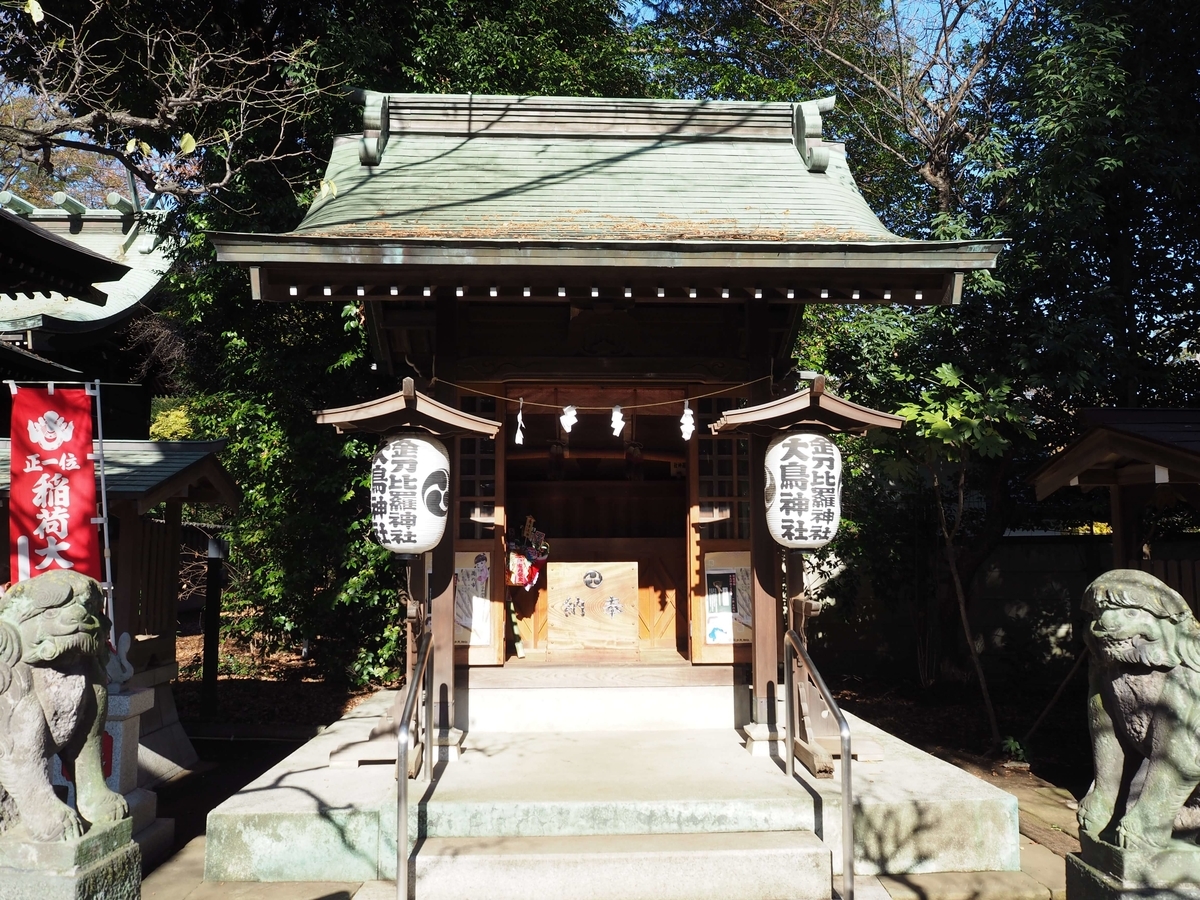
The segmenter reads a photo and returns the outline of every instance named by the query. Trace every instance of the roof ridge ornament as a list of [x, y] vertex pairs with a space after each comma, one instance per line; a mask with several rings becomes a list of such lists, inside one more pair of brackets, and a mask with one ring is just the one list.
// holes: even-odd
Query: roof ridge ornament
[[363, 117], [363, 136], [360, 143], [359, 152], [360, 165], [370, 167], [379, 166], [390, 135], [390, 119], [389, 94], [363, 91], [357, 93], [364, 104]]
[[830, 96], [816, 100], [804, 101], [793, 106], [793, 140], [797, 150], [803, 159], [809, 171], [821, 174], [827, 170], [830, 159], [829, 147], [823, 146], [822, 130], [823, 126], [822, 114], [830, 112], [835, 108], [836, 96]]

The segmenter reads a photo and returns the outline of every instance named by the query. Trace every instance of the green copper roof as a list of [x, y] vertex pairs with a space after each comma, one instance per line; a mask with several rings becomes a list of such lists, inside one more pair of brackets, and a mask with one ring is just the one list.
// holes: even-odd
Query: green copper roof
[[[210, 475], [209, 471], [195, 468], [223, 449], [226, 441], [162, 441], [112, 440], [104, 442], [106, 483], [111, 497], [117, 499], [135, 499], [143, 497], [177, 476], [184, 475], [182, 485], [188, 484], [187, 473], [194, 468], [196, 479]], [[0, 496], [7, 496], [10, 485], [10, 463], [11, 441], [4, 437], [0, 442]]]
[[156, 232], [159, 213], [145, 212], [142, 219], [110, 209], [89, 209], [81, 215], [74, 215], [63, 209], [36, 208], [22, 218], [58, 240], [65, 241], [102, 258], [121, 264], [112, 268], [124, 272], [116, 280], [96, 283], [95, 288], [108, 298], [101, 304], [57, 291], [39, 292], [0, 291], [0, 331], [15, 332], [30, 330], [58, 333], [87, 332], [103, 328], [127, 318], [159, 283], [169, 266], [168, 247], [158, 239]]
[[295, 234], [299, 237], [418, 239], [639, 241], [898, 242], [872, 212], [857, 189], [841, 145], [821, 141], [818, 104], [625, 100], [368, 94], [365, 134], [337, 138], [325, 178], [337, 190], [316, 201]]

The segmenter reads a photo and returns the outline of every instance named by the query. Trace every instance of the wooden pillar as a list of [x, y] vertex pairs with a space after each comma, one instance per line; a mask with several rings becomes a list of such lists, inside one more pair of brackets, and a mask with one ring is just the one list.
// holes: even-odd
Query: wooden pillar
[[753, 628], [753, 701], [752, 714], [756, 723], [775, 725], [779, 657], [777, 648], [780, 640], [778, 625], [778, 549], [768, 530], [765, 514], [764, 491], [764, 462], [767, 438], [750, 437], [750, 521]]
[[1114, 569], [1126, 568], [1128, 555], [1127, 545], [1128, 531], [1124, 516], [1125, 506], [1122, 501], [1122, 490], [1120, 486], [1115, 484], [1109, 487], [1110, 501], [1110, 525], [1112, 532], [1112, 565]]
[[228, 552], [225, 542], [217, 537], [210, 537], [208, 541], [204, 619], [203, 656], [201, 707], [202, 718], [215, 719], [218, 711], [217, 687], [218, 683], [222, 585], [224, 562]]
[[110, 515], [117, 519], [118, 525], [114, 551], [114, 618], [111, 640], [115, 646], [120, 635], [124, 633], [137, 634], [140, 611], [142, 578], [143, 520], [138, 514], [136, 503], [127, 501], [110, 507]]
[[[433, 551], [432, 576], [430, 586], [430, 597], [434, 658], [434, 720], [440, 730], [454, 726], [454, 554], [457, 525], [458, 490], [458, 473], [451, 470], [447, 525], [443, 539]], [[458, 390], [450, 383], [457, 379], [458, 331], [459, 304], [455, 296], [439, 295], [436, 302], [435, 321], [435, 368], [439, 381], [434, 387], [435, 399], [458, 409]], [[452, 460], [456, 456], [452, 447], [448, 446]], [[446, 438], [447, 444], [455, 438]]]
[[401, 609], [401, 615], [405, 617], [406, 637], [406, 685], [411, 685], [417, 654], [418, 644], [424, 632], [425, 620], [428, 609], [428, 593], [426, 581], [425, 555], [421, 555], [407, 564], [408, 588], [411, 608]]
[[181, 550], [182, 536], [182, 513], [183, 501], [179, 499], [169, 499], [166, 503], [165, 515], [166, 527], [166, 545], [168, 560], [164, 576], [166, 583], [165, 587], [166, 615], [164, 619], [161, 633], [170, 636], [170, 660], [174, 662], [177, 658], [176, 637], [177, 633], [178, 599], [180, 591]]
[[[764, 493], [765, 483], [764, 464], [768, 438], [752, 436], [749, 441], [751, 581], [753, 615], [752, 672], [752, 716], [755, 722], [773, 726], [775, 722], [780, 640], [778, 590], [778, 551], [766, 524]], [[770, 374], [769, 322], [766, 300], [748, 300], [746, 308], [746, 343], [750, 378], [761, 378]], [[769, 379], [757, 383], [752, 387], [751, 404], [767, 402], [771, 396]]]
[[1110, 487], [1110, 524], [1112, 531], [1113, 568], [1140, 568], [1142, 557], [1141, 517], [1145, 507], [1153, 499], [1154, 484], [1114, 485]]

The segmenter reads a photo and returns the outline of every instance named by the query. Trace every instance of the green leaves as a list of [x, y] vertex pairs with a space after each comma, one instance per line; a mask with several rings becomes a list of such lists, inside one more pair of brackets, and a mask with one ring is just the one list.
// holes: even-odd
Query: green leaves
[[902, 405], [896, 412], [913, 426], [912, 431], [921, 441], [920, 452], [927, 458], [941, 457], [953, 462], [963, 463], [971, 453], [987, 458], [995, 458], [1005, 453], [1015, 436], [1035, 437], [1027, 424], [1031, 414], [1024, 404], [1012, 396], [1012, 386], [1007, 378], [989, 377], [980, 388], [971, 386], [962, 372], [950, 363], [941, 363], [932, 373], [936, 384], [922, 391], [919, 399]]

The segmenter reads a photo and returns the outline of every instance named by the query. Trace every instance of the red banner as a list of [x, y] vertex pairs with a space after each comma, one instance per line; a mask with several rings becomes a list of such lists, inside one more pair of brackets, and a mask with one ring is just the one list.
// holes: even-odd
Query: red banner
[[11, 474], [9, 508], [11, 562], [10, 577], [14, 583], [56, 568], [72, 569], [102, 581], [98, 531], [92, 519], [98, 516], [92, 437], [91, 399], [84, 389], [56, 389], [19, 387], [13, 399], [11, 427]]

